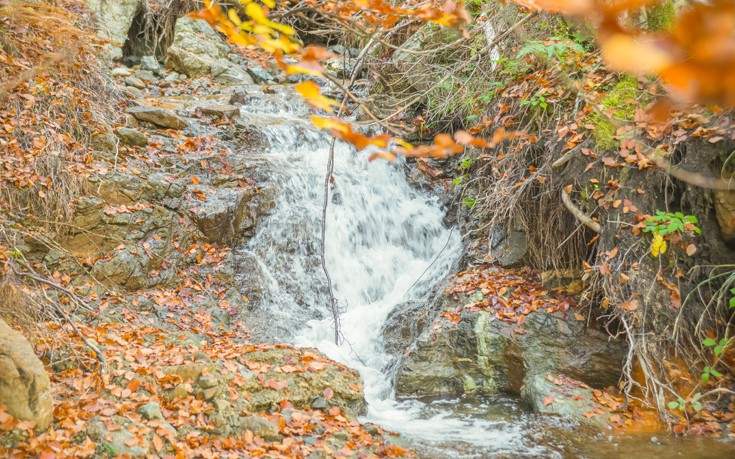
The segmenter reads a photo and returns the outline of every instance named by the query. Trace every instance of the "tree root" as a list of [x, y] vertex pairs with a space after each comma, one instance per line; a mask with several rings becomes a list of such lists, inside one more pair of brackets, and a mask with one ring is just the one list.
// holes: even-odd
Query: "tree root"
[[591, 229], [597, 233], [601, 233], [601, 225], [583, 212], [581, 209], [574, 204], [565, 189], [562, 188], [561, 193], [562, 202], [563, 202], [565, 206], [576, 219], [577, 221]]

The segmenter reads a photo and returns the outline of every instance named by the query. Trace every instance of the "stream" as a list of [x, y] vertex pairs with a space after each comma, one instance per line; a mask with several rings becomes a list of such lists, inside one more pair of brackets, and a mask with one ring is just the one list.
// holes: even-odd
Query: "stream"
[[243, 284], [259, 283], [261, 290], [253, 299], [258, 309], [250, 328], [258, 338], [318, 348], [331, 358], [358, 370], [364, 381], [368, 412], [360, 421], [375, 423], [401, 435], [395, 442], [416, 449], [422, 458], [488, 457], [626, 457], [635, 452], [636, 457], [725, 457], [733, 452], [731, 445], [711, 440], [674, 439], [662, 434], [659, 442], [651, 442], [651, 434], [592, 441], [569, 420], [532, 415], [520, 400], [510, 397], [469, 398], [458, 400], [396, 400], [393, 391], [392, 357], [383, 349], [382, 326], [396, 305], [410, 300], [427, 302], [442, 279], [453, 273], [463, 250], [460, 236], [442, 223], [444, 215], [435, 199], [409, 186], [401, 165], [378, 160], [368, 163], [366, 153], [356, 154], [350, 146], [338, 142], [335, 151], [334, 179], [328, 199], [325, 259], [341, 313], [342, 344], [336, 346], [325, 278], [320, 259], [320, 234], [329, 143], [328, 136], [313, 131], [306, 116], [311, 112], [285, 88], [275, 88], [275, 95], [253, 97], [241, 110], [244, 123], [264, 136], [266, 151], [263, 156], [268, 172], [268, 183], [275, 191], [278, 204], [271, 215], [259, 224], [257, 235], [236, 251], [239, 258], [249, 260], [252, 271], [238, 273]]

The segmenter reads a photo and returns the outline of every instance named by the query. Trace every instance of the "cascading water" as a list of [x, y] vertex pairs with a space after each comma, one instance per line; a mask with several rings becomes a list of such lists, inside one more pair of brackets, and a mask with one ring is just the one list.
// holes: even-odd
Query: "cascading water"
[[514, 403], [474, 404], [468, 414], [456, 411], [457, 404], [394, 400], [392, 390], [392, 375], [386, 372], [392, 357], [383, 350], [381, 330], [390, 312], [399, 304], [408, 300], [427, 300], [435, 286], [450, 273], [462, 250], [460, 237], [442, 224], [443, 214], [435, 200], [410, 188], [400, 167], [383, 161], [368, 162], [366, 154], [357, 154], [346, 144], [338, 143], [335, 152], [334, 182], [329, 196], [325, 256], [341, 311], [341, 326], [344, 342], [336, 346], [325, 280], [320, 264], [320, 232], [323, 202], [323, 186], [329, 150], [329, 138], [310, 129], [305, 119], [309, 110], [286, 96], [273, 105], [259, 100], [243, 109], [244, 122], [264, 135], [268, 148], [269, 182], [278, 189], [278, 204], [272, 215], [262, 222], [256, 235], [239, 253], [250, 260], [251, 273], [258, 270], [258, 279], [265, 287], [259, 299], [257, 328], [261, 336], [318, 348], [330, 357], [358, 370], [365, 381], [365, 397], [369, 405], [368, 420], [400, 433], [433, 456], [457, 457], [457, 448], [466, 445], [462, 455], [511, 452], [525, 456], [549, 455], [549, 451], [525, 443], [528, 436], [527, 416]]

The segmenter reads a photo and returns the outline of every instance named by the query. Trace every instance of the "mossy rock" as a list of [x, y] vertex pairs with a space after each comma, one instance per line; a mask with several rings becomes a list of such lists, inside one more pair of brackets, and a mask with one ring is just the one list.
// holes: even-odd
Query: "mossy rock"
[[601, 99], [604, 112], [594, 112], [585, 117], [585, 123], [594, 126], [593, 136], [596, 146], [603, 150], [610, 151], [618, 150], [621, 142], [615, 138], [618, 127], [623, 123], [633, 121], [635, 110], [640, 104], [642, 95], [638, 88], [637, 80], [632, 77], [624, 77]]
[[647, 28], [652, 31], [667, 31], [672, 29], [676, 16], [676, 8], [673, 0], [668, 0], [649, 6], [646, 11], [646, 18]]

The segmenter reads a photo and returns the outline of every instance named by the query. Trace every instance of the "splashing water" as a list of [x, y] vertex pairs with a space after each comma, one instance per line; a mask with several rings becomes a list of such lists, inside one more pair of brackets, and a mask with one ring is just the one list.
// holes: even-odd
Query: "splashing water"
[[[256, 103], [242, 111], [249, 126], [257, 127], [266, 140], [271, 184], [277, 188], [278, 203], [274, 213], [261, 223], [257, 234], [239, 253], [255, 257], [265, 288], [259, 307], [265, 317], [260, 325], [262, 335], [300, 345], [317, 347], [331, 358], [358, 370], [365, 382], [365, 397], [369, 405], [367, 420], [403, 434], [413, 442], [422, 444], [436, 456], [450, 455], [441, 444], [468, 444], [469, 450], [523, 452], [525, 456], [549, 455], [548, 451], [525, 444], [526, 431], [525, 416], [514, 404], [475, 405], [475, 414], [457, 413], [449, 403], [424, 404], [418, 401], [396, 401], [393, 396], [392, 375], [384, 372], [393, 358], [383, 350], [381, 330], [390, 312], [399, 304], [408, 300], [428, 300], [434, 287], [451, 272], [462, 250], [460, 237], [441, 223], [444, 216], [435, 199], [418, 192], [409, 185], [400, 166], [382, 161], [368, 162], [365, 154], [358, 154], [348, 145], [337, 143], [335, 151], [334, 183], [331, 188], [328, 207], [325, 256], [341, 311], [342, 344], [336, 345], [325, 280], [320, 265], [320, 228], [322, 216], [323, 186], [329, 150], [329, 138], [311, 130], [304, 121], [306, 109], [294, 102], [284, 111], [285, 99], [276, 104]], [[513, 407], [514, 424], [507, 422], [508, 406]]]

